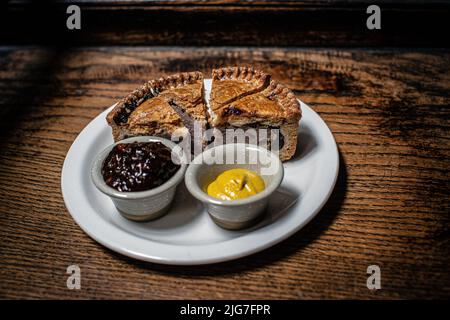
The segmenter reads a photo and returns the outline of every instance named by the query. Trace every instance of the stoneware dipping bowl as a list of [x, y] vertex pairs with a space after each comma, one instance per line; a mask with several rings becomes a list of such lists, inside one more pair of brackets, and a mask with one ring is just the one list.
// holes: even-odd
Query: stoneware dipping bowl
[[[187, 159], [181, 148], [171, 141], [163, 138], [151, 136], [142, 136], [138, 137], [134, 137], [122, 140], [109, 146], [99, 153], [92, 163], [91, 170], [91, 178], [96, 187], [103, 193], [109, 196], [120, 213], [126, 218], [136, 221], [149, 221], [163, 216], [167, 212], [174, 197], [177, 186], [183, 179], [187, 166]], [[107, 185], [104, 180], [101, 171], [103, 163], [106, 158], [114, 146], [120, 143], [131, 143], [133, 142], [160, 142], [172, 150], [180, 161], [180, 167], [176, 173], [167, 181], [163, 184], [155, 188], [143, 191], [133, 192], [121, 192]]]
[[[186, 172], [185, 179], [186, 186], [190, 193], [204, 204], [214, 222], [225, 229], [237, 230], [251, 226], [261, 219], [267, 206], [270, 195], [279, 187], [282, 181], [284, 173], [283, 166], [277, 155], [262, 147], [240, 143], [235, 143], [216, 146], [207, 150], [195, 157]], [[223, 200], [209, 196], [206, 192], [206, 188], [220, 173], [234, 168], [241, 168], [251, 170], [259, 174], [263, 179], [265, 183], [265, 189], [261, 192], [247, 198], [236, 200]]]

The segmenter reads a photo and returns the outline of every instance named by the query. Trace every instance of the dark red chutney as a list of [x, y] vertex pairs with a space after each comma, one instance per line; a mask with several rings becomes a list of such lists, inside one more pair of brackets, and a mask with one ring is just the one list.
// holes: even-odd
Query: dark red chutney
[[131, 143], [122, 143], [115, 146], [111, 151], [105, 160], [102, 167], [102, 175], [107, 185], [119, 191], [125, 192], [142, 191], [151, 189], [159, 186], [166, 182], [176, 173], [180, 166], [172, 162], [170, 149], [160, 142], [133, 142]]

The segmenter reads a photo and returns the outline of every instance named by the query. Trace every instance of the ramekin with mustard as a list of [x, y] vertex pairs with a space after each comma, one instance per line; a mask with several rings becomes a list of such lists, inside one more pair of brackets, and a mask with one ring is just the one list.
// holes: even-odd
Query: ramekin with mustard
[[[268, 203], [270, 195], [278, 188], [282, 181], [284, 173], [283, 166], [277, 155], [260, 146], [238, 143], [215, 146], [204, 151], [193, 160], [186, 171], [185, 180], [186, 186], [190, 193], [204, 204], [213, 221], [223, 228], [235, 230], [245, 228], [253, 225], [262, 218]], [[244, 159], [250, 159], [250, 153], [256, 153], [259, 162], [254, 163], [240, 162], [230, 163], [226, 161], [217, 161], [215, 160], [237, 159], [239, 155], [245, 155]]]

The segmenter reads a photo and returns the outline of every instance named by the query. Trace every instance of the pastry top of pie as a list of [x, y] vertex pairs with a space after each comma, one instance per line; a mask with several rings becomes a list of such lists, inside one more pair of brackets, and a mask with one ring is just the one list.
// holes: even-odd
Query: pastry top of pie
[[301, 115], [299, 103], [295, 96], [288, 88], [274, 80], [271, 80], [269, 75], [252, 68], [240, 67], [233, 67], [213, 70], [213, 80], [211, 98], [209, 108], [212, 126], [219, 126], [225, 124], [237, 125], [237, 126], [250, 123], [260, 123], [269, 122], [272, 124], [298, 121]]
[[227, 68], [214, 69], [212, 72], [212, 79], [213, 81], [210, 104], [212, 109], [215, 110], [226, 104], [250, 94], [263, 90], [269, 84], [270, 76], [264, 72], [256, 70], [250, 67], [225, 67]]
[[206, 121], [205, 109], [203, 101], [203, 75], [199, 72], [187, 72], [149, 81], [123, 99], [119, 101], [115, 108], [108, 114], [107, 119], [108, 123], [113, 126], [125, 127], [140, 126], [160, 126], [163, 124], [172, 125], [175, 127], [183, 125], [184, 117], [191, 118], [202, 121]]
[[176, 121], [177, 116], [170, 106], [169, 102], [173, 101], [184, 102], [196, 116], [204, 118], [204, 112], [198, 112], [198, 104], [202, 103], [203, 81], [203, 75], [199, 72], [189, 72], [187, 73], [181, 73], [158, 79], [149, 81], [118, 102], [115, 108], [108, 114], [107, 119], [110, 124], [122, 125], [135, 122], [146, 114], [153, 108], [151, 116], [160, 119], [158, 116], [162, 115], [170, 121]]
[[162, 92], [157, 96], [143, 102], [130, 114], [128, 122], [129, 126], [138, 125], [146, 125], [152, 121], [160, 121], [177, 124], [180, 122], [188, 121], [188, 119], [203, 121], [206, 120], [203, 102], [203, 81], [195, 81], [195, 82], [173, 88]]

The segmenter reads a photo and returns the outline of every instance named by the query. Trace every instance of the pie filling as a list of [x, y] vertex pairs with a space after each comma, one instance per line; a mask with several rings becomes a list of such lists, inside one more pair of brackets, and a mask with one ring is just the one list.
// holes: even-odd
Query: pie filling
[[126, 123], [127, 123], [129, 116], [137, 107], [137, 104], [135, 102], [131, 103], [125, 104], [124, 108], [119, 111], [115, 116], [114, 118], [114, 122], [118, 125], [122, 125]]

